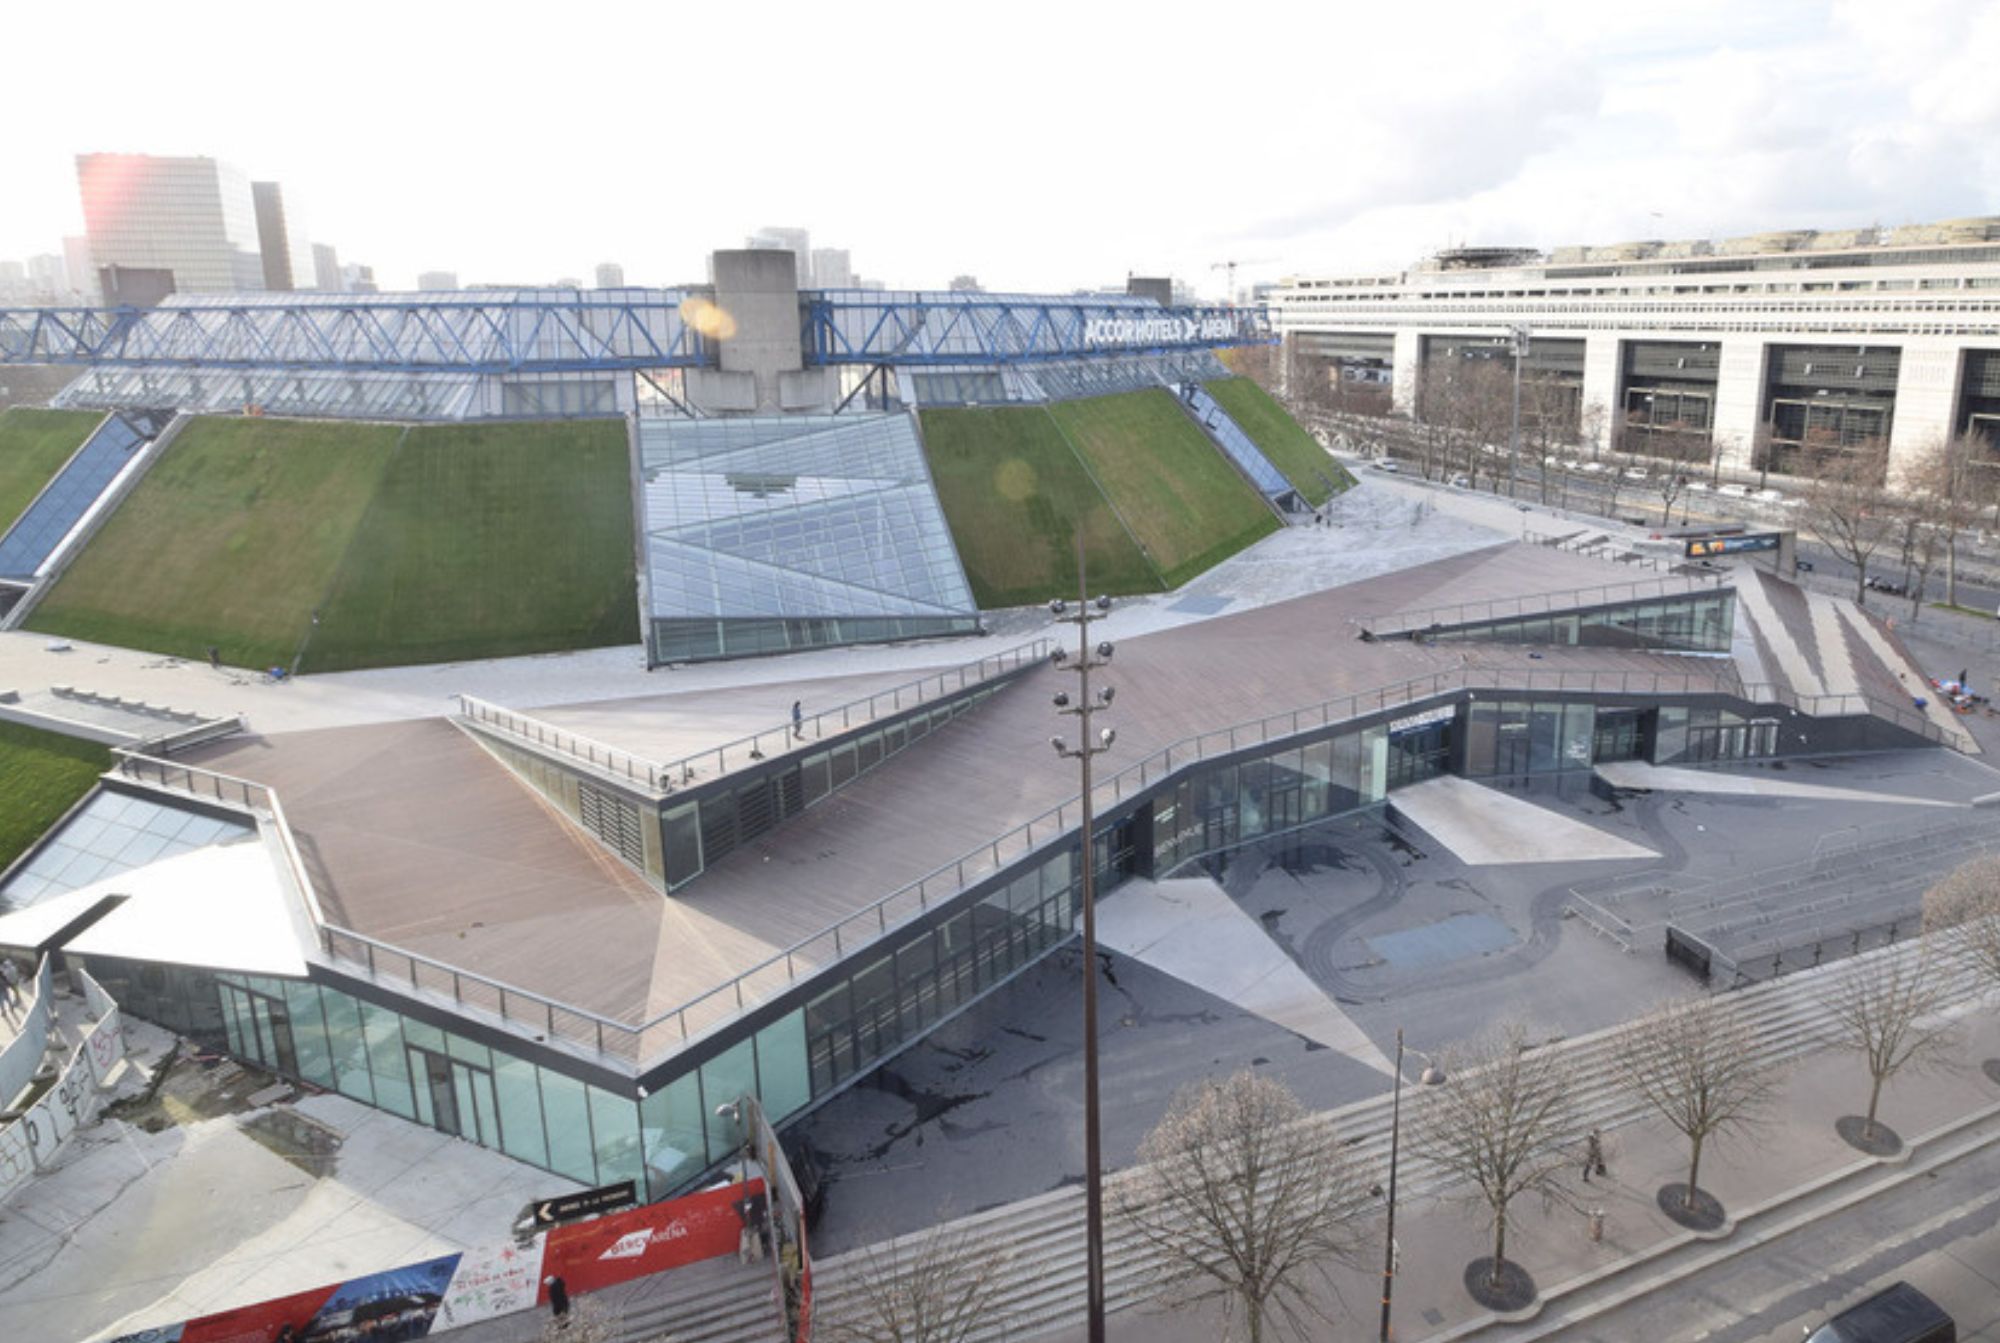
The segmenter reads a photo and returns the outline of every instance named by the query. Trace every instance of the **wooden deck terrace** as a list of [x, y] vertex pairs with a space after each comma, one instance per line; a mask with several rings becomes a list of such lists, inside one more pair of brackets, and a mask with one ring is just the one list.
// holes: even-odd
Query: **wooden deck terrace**
[[[329, 921], [383, 942], [634, 1025], [672, 1010], [1076, 795], [1076, 767], [1055, 757], [1048, 738], [1075, 725], [1054, 715], [1049, 697], [1076, 678], [1043, 663], [977, 708], [755, 842], [743, 845], [671, 897], [660, 893], [512, 775], [460, 728], [438, 719], [237, 739], [191, 752], [192, 763], [269, 784], [283, 801]], [[1442, 601], [1497, 563], [1512, 582], [1560, 591], [1587, 585], [1605, 566], [1570, 554], [1509, 544], [1338, 589], [1123, 641], [1098, 681], [1116, 686], [1117, 747], [1098, 764], [1100, 779], [1176, 741], [1432, 673], [1546, 678], [1563, 669], [1734, 679], [1732, 662], [1602, 649], [1522, 649], [1359, 640], [1355, 615]], [[828, 945], [803, 957], [799, 972], [832, 955]]]

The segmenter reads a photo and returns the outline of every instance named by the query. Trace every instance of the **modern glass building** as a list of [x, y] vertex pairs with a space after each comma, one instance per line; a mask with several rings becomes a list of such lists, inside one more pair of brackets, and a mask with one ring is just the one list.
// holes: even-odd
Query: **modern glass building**
[[695, 420], [643, 418], [637, 421], [649, 658], [655, 664], [974, 632], [979, 615], [931, 479], [913, 417], [906, 413]]

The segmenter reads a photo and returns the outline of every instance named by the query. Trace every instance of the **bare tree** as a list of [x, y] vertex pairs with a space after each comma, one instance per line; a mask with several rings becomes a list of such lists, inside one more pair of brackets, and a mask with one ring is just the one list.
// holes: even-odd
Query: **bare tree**
[[1961, 434], [1932, 442], [1903, 467], [1898, 478], [1912, 512], [1925, 526], [1924, 559], [1931, 561], [1911, 587], [1914, 617], [1930, 567], [1934, 567], [1941, 543], [1947, 605], [1957, 606], [1957, 543], [1960, 532], [1970, 529], [1994, 491], [1990, 453], [1983, 435]]
[[1559, 1174], [1575, 1163], [1562, 1146], [1575, 1129], [1572, 1066], [1558, 1051], [1532, 1048], [1526, 1025], [1507, 1021], [1444, 1063], [1452, 1081], [1425, 1096], [1413, 1129], [1413, 1148], [1449, 1174], [1466, 1183], [1490, 1213], [1494, 1240], [1486, 1281], [1489, 1288], [1498, 1290], [1505, 1281], [1509, 1209], [1525, 1193], [1560, 1196]]
[[1810, 477], [1805, 499], [1805, 518], [1808, 528], [1839, 557], [1855, 567], [1856, 605], [1865, 605], [1869, 565], [1893, 531], [1893, 515], [1883, 484], [1888, 445], [1879, 440], [1869, 440], [1847, 451], [1832, 445], [1810, 448], [1806, 461]]
[[1853, 965], [1830, 1005], [1831, 1032], [1835, 1042], [1861, 1055], [1871, 1077], [1869, 1105], [1861, 1126], [1861, 1138], [1872, 1143], [1882, 1134], [1877, 1115], [1883, 1085], [1906, 1068], [1918, 1070], [1943, 1064], [1950, 1039], [1948, 1024], [1935, 1019], [1945, 1000], [1946, 985], [1927, 943], [1915, 957], [1888, 950]]
[[2000, 856], [1981, 856], [1961, 865], [1933, 886], [1924, 896], [1923, 915], [1925, 933], [1949, 956], [1971, 968], [1989, 987], [2000, 988]]
[[1329, 1125], [1310, 1116], [1283, 1083], [1245, 1069], [1221, 1083], [1205, 1082], [1182, 1089], [1138, 1150], [1142, 1165], [1116, 1192], [1117, 1212], [1160, 1257], [1162, 1287], [1177, 1305], [1218, 1300], [1228, 1318], [1241, 1311], [1252, 1343], [1262, 1343], [1267, 1326], [1283, 1326], [1301, 1339], [1313, 1335], [1313, 1321], [1328, 1321], [1314, 1289], [1330, 1287], [1332, 1266], [1352, 1259], [1358, 1246], [1354, 1220], [1362, 1195], [1341, 1141]]
[[816, 1313], [815, 1331], [836, 1343], [961, 1343], [994, 1321], [1011, 1256], [986, 1245], [975, 1246], [966, 1233], [939, 1227], [923, 1235], [900, 1254], [879, 1245], [863, 1252], [857, 1272], [839, 1282], [852, 1291], [827, 1293]]
[[1755, 1037], [1734, 1000], [1699, 997], [1665, 1003], [1631, 1027], [1620, 1046], [1620, 1062], [1634, 1092], [1690, 1141], [1690, 1164], [1680, 1206], [1691, 1213], [1697, 1207], [1702, 1154], [1708, 1141], [1751, 1128], [1775, 1089], [1769, 1067], [1756, 1058]]

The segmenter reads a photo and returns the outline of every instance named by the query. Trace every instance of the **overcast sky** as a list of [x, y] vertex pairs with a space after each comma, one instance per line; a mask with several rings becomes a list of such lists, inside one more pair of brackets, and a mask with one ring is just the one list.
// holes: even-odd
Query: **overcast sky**
[[50, 251], [82, 228], [73, 155], [92, 150], [216, 156], [280, 182], [306, 208], [309, 232], [396, 288], [435, 268], [471, 281], [551, 281], [615, 259], [633, 284], [700, 278], [704, 253], [768, 224], [809, 227], [815, 244], [850, 247], [857, 271], [895, 286], [932, 287], [970, 271], [990, 289], [1059, 290], [1165, 271], [1220, 295], [1216, 262], [1240, 260], [1244, 281], [1297, 271], [1397, 269], [1448, 243], [1552, 245], [1919, 221], [2000, 211], [2000, 9], [1992, 0], [1877, 0], [1857, 4], [1738, 0], [1421, 3], [988, 3], [984, 4], [560, 3], [123, 4], [28, 0], [3, 25], [10, 128], [0, 136], [0, 258]]

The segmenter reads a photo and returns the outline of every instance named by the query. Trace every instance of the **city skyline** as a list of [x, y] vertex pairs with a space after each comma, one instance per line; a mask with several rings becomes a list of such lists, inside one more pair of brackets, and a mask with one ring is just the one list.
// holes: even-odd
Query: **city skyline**
[[[2000, 210], [2000, 98], [1979, 73], [2000, 50], [2000, 11], [1954, 0], [1892, 14], [1850, 4], [1694, 5], [1663, 16], [1555, 1], [1496, 14], [1451, 4], [1301, 17], [1273, 6], [1237, 12], [1229, 67], [1269, 68], [1274, 78], [1210, 78], [1190, 68], [1189, 28], [1166, 14], [1143, 26], [1118, 10], [954, 31], [914, 9], [857, 33], [815, 27], [813, 43], [769, 44], [754, 63], [677, 62], [676, 99], [730, 116], [731, 135], [680, 137], [673, 172], [643, 170], [629, 151], [629, 128], [655, 111], [650, 90], [606, 83], [587, 115], [524, 115], [454, 138], [454, 118], [490, 95], [517, 34], [461, 28], [446, 17], [360, 6], [354, 30], [391, 32], [412, 51], [445, 51], [394, 100], [356, 98], [352, 64], [257, 56], [290, 19], [212, 25], [197, 36], [165, 15], [114, 5], [114, 21], [130, 39], [103, 57], [104, 87], [130, 93], [85, 101], [52, 133], [11, 137], [0, 156], [11, 205], [0, 217], [0, 257], [50, 254], [81, 229], [73, 156], [95, 151], [216, 156], [297, 196], [314, 236], [374, 265], [385, 288], [408, 287], [420, 270], [448, 268], [471, 280], [582, 275], [615, 256], [633, 284], [697, 279], [707, 250], [783, 220], [893, 264], [892, 285], [935, 288], [968, 271], [996, 290], [1070, 290], [1133, 272], [1173, 274], [1218, 297], [1231, 259], [1243, 286], [1292, 270], [1396, 268], [1439, 246], [1468, 241], [1549, 247], [1588, 239], [1712, 237], [1769, 228], [1886, 225]], [[975, 37], [993, 80], [1051, 61], [1056, 31], [1068, 64], [1161, 71], [1157, 81], [1078, 79], [1061, 98], [1023, 100], [994, 122], [993, 100], [943, 100], [901, 124], [902, 146], [879, 172], [860, 172], [831, 131], [823, 154], [801, 154], [797, 101], [832, 68], [907, 68]], [[557, 50], [608, 24], [646, 40], [648, 13], [612, 5], [546, 23], [537, 38]], [[735, 50], [742, 23], [711, 11], [675, 19], [675, 51]], [[1000, 189], [993, 155], [967, 151], [995, 136], [1037, 146], [1032, 190]], [[54, 101], [66, 72], [49, 62], [21, 72], [30, 100]], [[164, 100], [143, 91], [176, 62], [229, 77], [185, 80]], [[16, 21], [27, 45], [55, 43], [61, 21], [34, 11]], [[1144, 128], [1147, 134], [1078, 136], [1077, 126]]]

